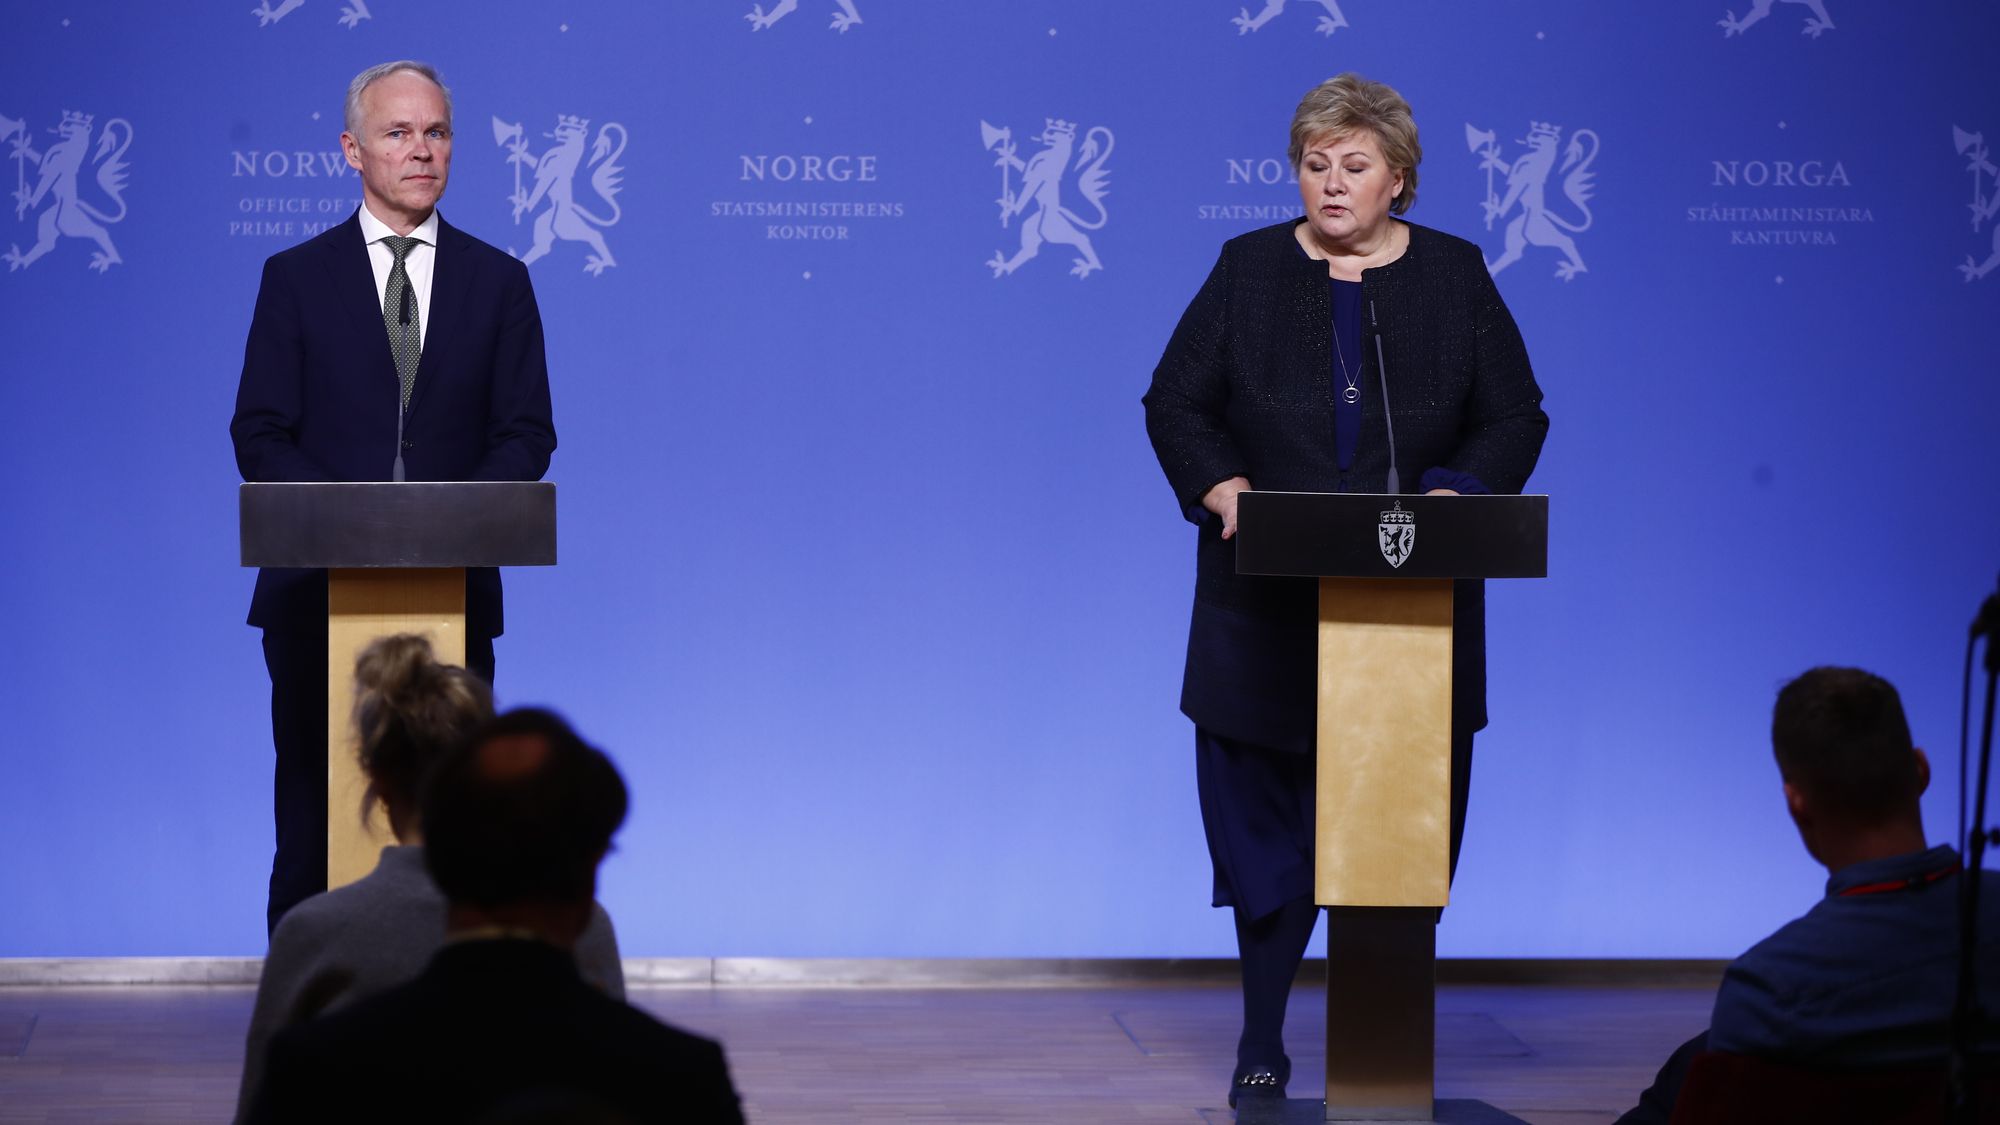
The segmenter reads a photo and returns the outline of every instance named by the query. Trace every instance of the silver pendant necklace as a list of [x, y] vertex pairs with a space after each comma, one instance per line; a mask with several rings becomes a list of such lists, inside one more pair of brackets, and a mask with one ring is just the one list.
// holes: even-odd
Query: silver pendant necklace
[[1351, 373], [1344, 359], [1344, 353], [1340, 346], [1339, 333], [1336, 327], [1333, 334], [1341, 376], [1345, 385], [1341, 393], [1342, 402], [1351, 405], [1358, 402], [1361, 393], [1358, 387], [1358, 372]]

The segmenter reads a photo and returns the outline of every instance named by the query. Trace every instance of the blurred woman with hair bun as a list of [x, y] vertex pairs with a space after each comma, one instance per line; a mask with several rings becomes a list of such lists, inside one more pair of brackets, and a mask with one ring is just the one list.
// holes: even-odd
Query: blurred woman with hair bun
[[[255, 1095], [269, 1041], [279, 1030], [416, 977], [442, 943], [447, 905], [425, 868], [420, 811], [423, 785], [431, 771], [494, 714], [488, 683], [463, 668], [438, 662], [427, 637], [403, 633], [376, 640], [356, 660], [354, 720], [358, 738], [358, 756], [367, 785], [360, 817], [380, 802], [397, 843], [384, 847], [376, 869], [355, 883], [308, 898], [286, 914], [271, 937], [248, 1034], [238, 1110], [239, 1121]], [[574, 951], [582, 977], [609, 995], [623, 1000], [624, 983], [614, 931], [609, 917], [599, 905]]]

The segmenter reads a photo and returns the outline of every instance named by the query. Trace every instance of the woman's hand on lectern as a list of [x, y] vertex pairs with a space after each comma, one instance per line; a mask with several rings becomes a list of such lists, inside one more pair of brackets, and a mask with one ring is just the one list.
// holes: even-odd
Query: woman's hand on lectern
[[1204, 495], [1202, 502], [1204, 507], [1222, 518], [1224, 526], [1220, 537], [1225, 540], [1233, 538], [1236, 532], [1237, 521], [1238, 497], [1241, 492], [1250, 490], [1250, 482], [1242, 476], [1230, 478], [1215, 485]]

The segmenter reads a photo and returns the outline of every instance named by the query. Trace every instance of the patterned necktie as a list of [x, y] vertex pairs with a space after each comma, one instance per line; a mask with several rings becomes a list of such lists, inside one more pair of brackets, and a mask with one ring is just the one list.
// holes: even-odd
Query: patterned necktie
[[400, 382], [400, 404], [406, 412], [410, 402], [421, 351], [421, 319], [405, 267], [405, 256], [422, 241], [414, 236], [390, 236], [381, 239], [395, 257], [384, 291], [383, 314]]

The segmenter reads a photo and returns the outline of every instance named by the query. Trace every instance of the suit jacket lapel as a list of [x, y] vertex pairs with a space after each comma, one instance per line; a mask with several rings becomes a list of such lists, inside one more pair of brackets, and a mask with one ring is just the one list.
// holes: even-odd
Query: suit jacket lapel
[[357, 212], [338, 229], [338, 236], [329, 246], [326, 262], [332, 287], [347, 310], [354, 325], [355, 336], [375, 378], [392, 388], [399, 384], [367, 247], [363, 240]]
[[439, 218], [438, 239], [433, 265], [429, 318], [424, 330], [424, 341], [410, 404], [410, 413], [414, 413], [424, 398], [427, 386], [440, 376], [452, 351], [452, 336], [461, 326], [460, 312], [467, 282], [464, 271], [469, 268], [468, 237]]

